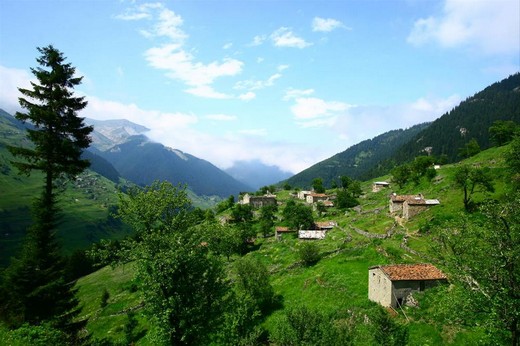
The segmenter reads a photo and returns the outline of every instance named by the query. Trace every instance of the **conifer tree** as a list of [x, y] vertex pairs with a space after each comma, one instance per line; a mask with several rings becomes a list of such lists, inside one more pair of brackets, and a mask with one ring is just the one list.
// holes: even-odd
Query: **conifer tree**
[[70, 178], [80, 173], [89, 166], [89, 161], [80, 159], [83, 149], [88, 147], [91, 141], [89, 135], [94, 128], [84, 125], [83, 120], [76, 113], [86, 107], [87, 103], [83, 97], [75, 97], [72, 90], [81, 83], [82, 77], [75, 77], [75, 68], [69, 63], [65, 63], [65, 56], [51, 45], [42, 48], [37, 48], [41, 56], [36, 59], [40, 66], [30, 69], [38, 81], [31, 82], [32, 89], [18, 88], [22, 95], [19, 99], [20, 106], [28, 113], [17, 112], [15, 116], [19, 120], [29, 123], [27, 137], [32, 143], [33, 147], [8, 147], [12, 154], [20, 160], [12, 162], [21, 172], [28, 175], [33, 171], [42, 171], [44, 178], [44, 186], [41, 196], [37, 198], [33, 206], [33, 224], [28, 230], [22, 251], [18, 257], [14, 259], [4, 273], [0, 312], [3, 320], [13, 328], [25, 323], [36, 325], [48, 321], [71, 336], [78, 327], [71, 321], [77, 311], [77, 301], [74, 296], [73, 283], [65, 282], [65, 266], [55, 235], [60, 209], [57, 198], [58, 187], [57, 180], [64, 178]]

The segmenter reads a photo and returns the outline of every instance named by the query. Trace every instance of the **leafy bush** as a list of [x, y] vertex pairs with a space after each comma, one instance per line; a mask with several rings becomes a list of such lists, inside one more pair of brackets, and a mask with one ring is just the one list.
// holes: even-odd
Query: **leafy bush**
[[320, 260], [320, 256], [319, 247], [315, 242], [303, 242], [299, 250], [299, 254], [301, 261], [303, 261], [305, 265], [309, 266], [314, 264], [318, 262]]

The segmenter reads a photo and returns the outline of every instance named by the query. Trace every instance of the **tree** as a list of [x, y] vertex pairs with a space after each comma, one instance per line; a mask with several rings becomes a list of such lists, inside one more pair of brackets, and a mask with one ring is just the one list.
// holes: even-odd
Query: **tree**
[[507, 196], [504, 203], [488, 202], [482, 208], [484, 218], [483, 222], [470, 222], [466, 216], [461, 221], [442, 228], [438, 237], [441, 251], [437, 251], [445, 265], [450, 271], [457, 284], [462, 286], [469, 302], [463, 302], [464, 309], [471, 308], [466, 314], [477, 314], [485, 321], [476, 321], [480, 325], [484, 324], [493, 337], [493, 343], [504, 344], [509, 341], [511, 345], [518, 346], [520, 339], [519, 323], [520, 317], [520, 267], [518, 263], [520, 252], [520, 195], [517, 191], [515, 194]]
[[340, 177], [341, 183], [341, 185], [343, 189], [347, 190], [352, 182], [352, 179], [350, 177], [346, 176], [342, 176]]
[[505, 153], [505, 159], [509, 169], [514, 188], [519, 189], [520, 187], [520, 135], [517, 135], [512, 141], [510, 145], [510, 149]]
[[480, 146], [475, 138], [473, 138], [468, 142], [461, 148], [459, 148], [459, 156], [463, 158], [468, 158], [473, 156], [479, 153], [481, 150]]
[[473, 168], [467, 165], [458, 167], [455, 173], [455, 184], [463, 189], [463, 200], [465, 211], [471, 211], [473, 206], [472, 197], [475, 191], [489, 192], [493, 192], [494, 188], [492, 184], [492, 179], [487, 170], [478, 168]]
[[315, 178], [314, 180], [313, 178], [312, 184], [313, 190], [317, 193], [324, 193], [325, 191], [325, 189], [323, 185], [323, 179], [321, 178]]
[[266, 266], [262, 262], [252, 257], [249, 256], [238, 259], [235, 263], [236, 281], [237, 289], [250, 297], [257, 307], [262, 313], [266, 313], [271, 307], [274, 301], [274, 291], [269, 279], [269, 273]]
[[316, 264], [320, 259], [321, 258], [319, 246], [314, 242], [303, 242], [300, 247], [298, 253], [299, 251], [299, 256], [304, 265], [309, 266]]
[[519, 125], [513, 121], [509, 120], [510, 121], [498, 120], [493, 123], [493, 125], [489, 128], [490, 140], [497, 146], [501, 146], [506, 144], [511, 141], [519, 130]]
[[342, 209], [347, 208], [351, 208], [356, 206], [359, 205], [359, 202], [349, 191], [345, 190], [340, 190], [342, 191], [338, 191], [336, 199], [336, 204], [338, 208]]
[[277, 206], [275, 205], [267, 205], [262, 207], [261, 207], [260, 211], [259, 222], [260, 227], [263, 235], [266, 236], [272, 232], [274, 226], [274, 222], [276, 218], [275, 214], [277, 210]]
[[412, 171], [410, 165], [404, 164], [405, 165], [398, 166], [394, 168], [391, 170], [392, 178], [392, 182], [398, 184], [399, 188], [403, 188], [410, 179], [412, 174]]
[[232, 210], [231, 214], [235, 223], [248, 223], [252, 221], [253, 219], [253, 214], [252, 207], [248, 204], [235, 204], [235, 205]]
[[212, 252], [212, 240], [208, 236], [207, 224], [201, 224], [191, 227], [189, 210], [191, 206], [185, 190], [174, 187], [169, 183], [155, 183], [150, 187], [135, 191], [127, 196], [120, 199], [119, 217], [128, 222], [138, 232], [139, 236], [125, 241], [119, 254], [120, 258], [117, 262], [136, 261], [136, 282], [140, 283], [146, 312], [155, 328], [154, 343], [163, 344], [186, 345], [206, 344], [209, 336], [219, 322], [222, 310], [222, 298], [228, 290], [222, 260]]
[[293, 200], [289, 200], [286, 205], [282, 213], [283, 218], [286, 225], [292, 229], [296, 230], [305, 229], [309, 229], [313, 227], [314, 221], [312, 214], [312, 210], [308, 207], [300, 203], [297, 203]]
[[50, 45], [43, 48], [37, 48], [41, 55], [37, 60], [40, 66], [31, 70], [38, 82], [31, 82], [32, 89], [18, 88], [24, 97], [19, 98], [20, 105], [27, 113], [17, 112], [15, 116], [19, 120], [30, 123], [32, 127], [27, 130], [27, 136], [34, 146], [30, 148], [24, 147], [8, 147], [14, 156], [23, 160], [12, 162], [21, 172], [28, 175], [33, 171], [41, 171], [44, 176], [44, 188], [40, 198], [36, 200], [33, 207], [34, 223], [28, 231], [20, 257], [14, 260], [6, 271], [5, 283], [11, 292], [6, 300], [2, 299], [3, 317], [9, 319], [10, 324], [17, 326], [24, 322], [37, 325], [43, 321], [52, 321], [54, 326], [71, 333], [74, 325], [72, 319], [76, 312], [77, 302], [74, 297], [73, 285], [64, 280], [64, 263], [54, 236], [58, 222], [60, 208], [58, 204], [56, 183], [59, 179], [74, 177], [89, 166], [88, 160], [81, 160], [82, 151], [89, 146], [91, 140], [89, 135], [94, 128], [84, 125], [83, 120], [76, 114], [88, 104], [83, 97], [74, 97], [73, 88], [81, 84], [82, 77], [75, 77], [75, 68], [69, 63], [65, 63], [65, 58], [61, 52]]

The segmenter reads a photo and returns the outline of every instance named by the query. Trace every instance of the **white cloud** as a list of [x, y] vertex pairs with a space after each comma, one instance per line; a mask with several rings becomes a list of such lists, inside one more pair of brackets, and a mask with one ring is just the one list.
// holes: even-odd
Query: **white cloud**
[[520, 47], [520, 2], [516, 0], [502, 0], [498, 1], [484, 0], [477, 1], [457, 0], [446, 0], [441, 14], [415, 20], [414, 26], [407, 39], [409, 43], [418, 46], [434, 42], [445, 48], [470, 47], [487, 54], [518, 54]]
[[35, 79], [28, 71], [22, 69], [8, 68], [0, 65], [0, 106], [6, 111], [13, 114], [21, 109], [18, 102], [18, 98], [23, 96], [22, 95], [17, 88], [31, 89], [30, 81]]
[[155, 24], [147, 30], [140, 30], [148, 38], [161, 37], [169, 38], [169, 42], [161, 45], [150, 48], [144, 53], [145, 58], [152, 67], [166, 71], [166, 76], [173, 79], [179, 80], [189, 86], [185, 91], [193, 95], [201, 97], [222, 99], [232, 97], [224, 93], [214, 90], [211, 85], [215, 79], [226, 76], [234, 76], [240, 73], [242, 70], [243, 63], [237, 59], [226, 58], [221, 61], [214, 61], [206, 64], [196, 60], [196, 57], [184, 49], [184, 42], [188, 35], [180, 28], [183, 24], [183, 20], [181, 16], [168, 9], [161, 4], [149, 4], [144, 8], [141, 6], [129, 13], [144, 13], [148, 14], [147, 19], [154, 20]]
[[233, 96], [224, 93], [218, 92], [208, 85], [198, 85], [192, 88], [185, 89], [185, 93], [186, 92], [195, 96], [207, 98], [218, 99], [229, 99], [233, 97]]
[[299, 48], [301, 49], [312, 45], [312, 43], [307, 43], [304, 39], [297, 36], [290, 29], [285, 27], [281, 27], [271, 34], [270, 37], [276, 47], [284, 47]]
[[213, 62], [206, 64], [194, 61], [195, 59], [192, 55], [184, 50], [177, 44], [166, 44], [161, 46], [148, 49], [145, 53], [146, 59], [152, 67], [165, 70], [167, 71], [167, 75], [171, 78], [180, 80], [191, 86], [200, 86], [212, 84], [215, 79], [224, 76], [232, 76], [241, 73], [243, 62], [233, 59], [225, 59], [221, 62]]
[[243, 94], [239, 95], [239, 99], [240, 99], [244, 101], [249, 101], [255, 98], [256, 98], [256, 94], [253, 92], [250, 91]]
[[306, 96], [308, 96], [314, 93], [314, 89], [297, 89], [289, 88], [286, 92], [283, 98], [284, 102], [293, 99], [300, 98]]
[[162, 128], [172, 132], [178, 131], [188, 127], [198, 122], [198, 117], [190, 114], [164, 112], [153, 110], [144, 110], [133, 104], [125, 104], [118, 102], [105, 100], [92, 96], [87, 96], [88, 105], [82, 112], [83, 116], [99, 120], [122, 119], [126, 119], [152, 129]]
[[262, 44], [267, 38], [267, 36], [265, 35], [258, 35], [254, 37], [253, 40], [249, 45], [250, 46], [258, 46]]
[[400, 128], [407, 128], [421, 123], [433, 121], [452, 109], [461, 102], [461, 98], [457, 95], [452, 95], [445, 98], [429, 97], [422, 97], [409, 103], [397, 104], [385, 106], [358, 106], [349, 108], [348, 111], [337, 117], [335, 122], [331, 128], [338, 133], [338, 137], [352, 144], [358, 143], [363, 140], [374, 137], [388, 131]]
[[345, 103], [336, 101], [325, 101], [321, 99], [317, 98], [296, 98], [296, 104], [291, 107], [291, 110], [296, 119], [302, 120], [303, 119], [312, 119], [322, 117], [327, 117], [338, 112], [346, 111], [351, 106]]
[[312, 30], [316, 32], [329, 32], [335, 30], [333, 29], [342, 28], [346, 28], [344, 24], [342, 22], [335, 19], [330, 18], [324, 19], [326, 18], [315, 17], [312, 22]]
[[278, 66], [277, 69], [280, 73], [281, 72], [289, 68], [290, 66], [286, 64], [282, 64]]
[[161, 8], [164, 6], [159, 3], [147, 3], [133, 8], [129, 8], [123, 13], [115, 16], [115, 18], [121, 20], [132, 21], [146, 19], [151, 19], [152, 15], [152, 10]]
[[268, 87], [273, 86], [276, 80], [282, 77], [281, 73], [277, 73], [272, 75], [266, 80], [250, 80], [240, 81], [235, 84], [234, 88], [237, 89], [242, 90], [240, 89], [256, 90], [263, 89]]
[[222, 48], [225, 50], [230, 49], [233, 45], [233, 43], [226, 43]]
[[267, 136], [267, 130], [263, 128], [259, 128], [261, 129], [244, 129], [239, 131], [239, 133], [250, 136]]
[[233, 115], [221, 114], [210, 114], [205, 116], [206, 119], [218, 121], [233, 121], [237, 120], [237, 117]]

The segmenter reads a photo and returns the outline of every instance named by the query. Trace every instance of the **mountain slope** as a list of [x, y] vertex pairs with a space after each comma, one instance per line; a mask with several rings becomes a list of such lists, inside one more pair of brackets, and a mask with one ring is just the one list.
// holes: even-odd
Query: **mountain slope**
[[348, 176], [354, 179], [360, 179], [362, 180], [370, 178], [368, 174], [380, 161], [388, 158], [403, 144], [408, 142], [412, 138], [423, 130], [428, 127], [429, 123], [424, 123], [404, 130], [402, 129], [390, 131], [378, 136], [359, 143], [351, 147], [346, 150], [318, 163], [288, 179], [287, 182], [292, 186], [303, 188], [309, 188], [314, 178], [322, 178], [325, 186], [331, 186], [332, 180], [338, 182], [339, 176]]
[[199, 195], [227, 197], [231, 195], [236, 195], [242, 191], [250, 191], [251, 187], [239, 182], [209, 162], [183, 152], [166, 147], [162, 144], [149, 141], [144, 135], [132, 136], [124, 143], [114, 146], [109, 151], [100, 152], [100, 155], [112, 163], [117, 170], [123, 177], [141, 185], [148, 185], [157, 180], [167, 180], [174, 184], [187, 184], [192, 191]]
[[499, 82], [493, 84], [462, 102], [452, 110], [446, 113], [432, 123], [428, 128], [421, 132], [400, 148], [395, 153], [383, 166], [391, 168], [394, 162], [401, 163], [412, 160], [415, 156], [424, 154], [423, 150], [427, 147], [432, 147], [432, 155], [436, 156], [445, 155], [449, 163], [460, 160], [459, 151], [471, 139], [476, 139], [482, 150], [490, 147], [489, 127], [497, 120], [510, 120], [520, 123], [520, 72]]

